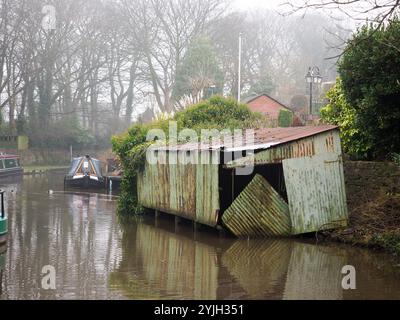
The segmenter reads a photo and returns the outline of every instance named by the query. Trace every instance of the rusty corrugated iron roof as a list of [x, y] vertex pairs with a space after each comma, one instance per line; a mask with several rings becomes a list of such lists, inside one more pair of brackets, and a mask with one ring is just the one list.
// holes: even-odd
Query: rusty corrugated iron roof
[[229, 152], [250, 149], [256, 150], [261, 149], [267, 149], [275, 146], [294, 141], [338, 128], [337, 126], [329, 125], [323, 125], [319, 126], [310, 126], [281, 128], [267, 128], [254, 130], [255, 134], [254, 140], [251, 143], [246, 141], [246, 136], [244, 130], [244, 136], [239, 137], [229, 136], [225, 136], [233, 138], [231, 142], [226, 142], [222, 141], [207, 143], [191, 143], [152, 147], [156, 150], [180, 151], [183, 150], [198, 150], [202, 151], [209, 150], [215, 150], [224, 149]]

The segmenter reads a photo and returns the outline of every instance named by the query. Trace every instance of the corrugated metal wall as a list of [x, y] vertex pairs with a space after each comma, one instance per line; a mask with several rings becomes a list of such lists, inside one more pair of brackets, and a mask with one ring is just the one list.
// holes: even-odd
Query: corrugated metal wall
[[212, 164], [210, 159], [210, 164], [204, 164], [200, 165], [192, 164], [187, 164], [153, 165], [146, 162], [145, 169], [138, 174], [138, 195], [139, 203], [145, 207], [159, 210], [163, 212], [174, 214], [209, 226], [215, 227], [217, 223], [219, 208], [219, 170], [217, 164]]
[[299, 234], [334, 228], [347, 225], [348, 218], [343, 169], [341, 156], [333, 154], [324, 154], [318, 156], [284, 160], [283, 164], [286, 188], [289, 202], [290, 214], [292, 225], [292, 234]]

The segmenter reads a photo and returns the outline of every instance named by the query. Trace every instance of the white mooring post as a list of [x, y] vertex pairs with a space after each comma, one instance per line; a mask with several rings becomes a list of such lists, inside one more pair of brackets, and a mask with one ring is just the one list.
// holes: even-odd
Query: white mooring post
[[240, 32], [239, 37], [239, 44], [238, 61], [238, 96], [237, 100], [239, 104], [241, 101], [241, 69], [242, 51], [242, 35]]

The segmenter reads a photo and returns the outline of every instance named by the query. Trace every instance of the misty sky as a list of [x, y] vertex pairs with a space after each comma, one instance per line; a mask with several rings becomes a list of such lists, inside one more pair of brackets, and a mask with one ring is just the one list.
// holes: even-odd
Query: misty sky
[[288, 1], [286, 0], [235, 0], [234, 5], [236, 7], [240, 9], [244, 9], [244, 10], [258, 7], [271, 8], [278, 8], [280, 4], [281, 4]]

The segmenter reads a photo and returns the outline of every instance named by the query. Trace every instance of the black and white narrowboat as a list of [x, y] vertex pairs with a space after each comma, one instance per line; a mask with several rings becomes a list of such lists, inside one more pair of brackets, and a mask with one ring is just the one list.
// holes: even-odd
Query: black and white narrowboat
[[68, 173], [65, 177], [64, 182], [66, 187], [89, 188], [94, 188], [105, 187], [105, 182], [104, 178], [102, 174], [101, 162], [98, 160], [89, 156], [79, 157], [72, 160], [70, 168]]
[[20, 165], [20, 160], [19, 156], [0, 153], [0, 177], [5, 177], [22, 175], [23, 171], [23, 169]]

